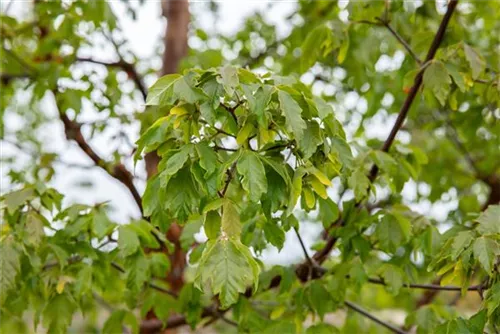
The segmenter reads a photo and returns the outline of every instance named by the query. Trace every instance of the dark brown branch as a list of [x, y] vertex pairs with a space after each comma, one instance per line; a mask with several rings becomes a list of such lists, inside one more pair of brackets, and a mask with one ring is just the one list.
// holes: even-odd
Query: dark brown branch
[[145, 100], [147, 96], [147, 89], [141, 77], [133, 64], [127, 62], [121, 58], [119, 62], [106, 62], [94, 59], [93, 58], [77, 57], [77, 62], [86, 62], [101, 65], [112, 68], [120, 68], [127, 73], [130, 79], [132, 79], [139, 90], [142, 96]]
[[[119, 163], [112, 166], [109, 169], [105, 167], [109, 164], [99, 156], [90, 146], [85, 139], [81, 131], [80, 126], [77, 122], [70, 120], [64, 111], [59, 108], [59, 116], [64, 125], [65, 133], [67, 138], [75, 141], [82, 150], [95, 164], [103, 169], [111, 176], [119, 181], [127, 187], [131, 193], [142, 214], [143, 211], [142, 202], [141, 197], [133, 182], [133, 176], [126, 168], [123, 164]], [[56, 91], [53, 92], [56, 96]]]
[[[388, 152], [399, 130], [402, 126], [417, 94], [423, 82], [423, 71], [420, 71], [416, 76], [413, 85], [408, 94], [408, 95], [401, 108], [395, 123], [381, 150], [384, 152]], [[458, 0], [450, 0], [447, 11], [442, 20], [438, 30], [429, 49], [424, 63], [427, 63], [433, 59], [443, 39], [447, 27], [458, 3]], [[369, 175], [370, 182], [373, 182], [377, 175], [379, 170], [377, 165], [373, 165]]]
[[376, 317], [367, 311], [355, 304], [346, 300], [344, 303], [347, 307], [357, 312], [373, 321], [395, 333], [402, 334], [406, 334], [408, 333], [395, 326]]

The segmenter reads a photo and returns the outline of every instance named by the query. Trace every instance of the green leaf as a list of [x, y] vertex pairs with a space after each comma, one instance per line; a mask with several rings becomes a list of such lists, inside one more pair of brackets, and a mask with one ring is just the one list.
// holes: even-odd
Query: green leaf
[[222, 79], [222, 83], [224, 88], [229, 96], [233, 96], [235, 88], [239, 85], [239, 79], [237, 69], [232, 66], [228, 65], [223, 67], [220, 70], [220, 74]]
[[443, 106], [445, 105], [447, 97], [450, 91], [451, 79], [447, 70], [443, 63], [438, 61], [433, 61], [425, 70], [423, 77], [423, 81], [426, 88], [432, 91], [434, 95]]
[[181, 75], [177, 74], [170, 74], [164, 76], [157, 80], [149, 90], [146, 100], [146, 105], [159, 105], [164, 103], [162, 102], [167, 100], [171, 97], [174, 83], [182, 77]]
[[258, 272], [255, 271], [256, 262], [241, 250], [243, 246], [239, 241], [222, 238], [216, 241], [209, 241], [200, 261], [195, 280], [195, 285], [200, 289], [204, 290], [208, 288], [214, 294], [219, 294], [219, 299], [223, 309], [227, 308], [237, 302], [240, 293], [244, 292], [248, 286], [254, 284], [258, 278]]
[[285, 234], [283, 230], [273, 222], [269, 222], [265, 223], [263, 228], [266, 239], [274, 246], [278, 248], [278, 250], [281, 250], [285, 241]]
[[301, 46], [301, 70], [305, 71], [308, 69], [318, 61], [322, 59], [333, 50], [334, 44], [334, 36], [331, 28], [324, 24], [318, 26], [308, 33], [308, 34]]
[[128, 256], [133, 254], [137, 251], [140, 246], [140, 241], [138, 236], [135, 230], [128, 225], [121, 225], [118, 230], [119, 234], [118, 239], [118, 247], [123, 256]]
[[307, 126], [304, 132], [303, 136], [298, 142], [299, 147], [303, 153], [303, 159], [307, 160], [315, 153], [318, 146], [323, 143], [323, 138], [322, 140], [319, 124], [315, 121], [307, 122]]
[[389, 214], [385, 214], [380, 223], [377, 224], [376, 229], [376, 234], [378, 238], [380, 245], [380, 249], [387, 252], [394, 253], [400, 245], [408, 241], [411, 233], [411, 225], [409, 221], [405, 218], [399, 215]]
[[104, 324], [103, 329], [103, 334], [109, 334], [124, 333], [124, 324], [128, 324], [131, 328], [133, 333], [138, 333], [139, 329], [136, 316], [129, 311], [123, 310], [115, 310], [107, 320]]
[[404, 274], [402, 270], [398, 267], [389, 264], [385, 264], [382, 268], [380, 273], [383, 278], [385, 284], [388, 291], [394, 295], [398, 295], [400, 290], [403, 285], [403, 278]]
[[25, 188], [20, 190], [9, 193], [2, 196], [1, 199], [5, 204], [10, 214], [13, 214], [17, 208], [21, 206], [28, 201], [34, 198], [35, 194], [34, 190], [31, 188]]
[[297, 140], [301, 140], [305, 129], [307, 128], [306, 122], [301, 117], [302, 110], [298, 103], [294, 100], [290, 94], [282, 90], [278, 90], [278, 96], [281, 110], [285, 117], [287, 129], [292, 133]]
[[470, 231], [464, 231], [460, 232], [454, 237], [452, 247], [452, 260], [456, 260], [460, 254], [468, 248], [472, 242], [474, 237], [473, 233]]
[[500, 254], [500, 248], [498, 244], [495, 240], [485, 237], [480, 237], [475, 240], [473, 246], [473, 252], [475, 259], [476, 257], [486, 272], [490, 273], [493, 267], [494, 262], [496, 258], [496, 256]]
[[329, 324], [324, 323], [320, 323], [312, 326], [307, 329], [306, 334], [333, 334], [340, 333], [338, 329], [335, 327]]
[[204, 230], [209, 240], [216, 239], [220, 233], [221, 229], [221, 217], [218, 212], [214, 211], [209, 211], [206, 215], [204, 226]]
[[332, 299], [327, 289], [326, 289], [321, 281], [313, 280], [307, 290], [307, 295], [310, 305], [315, 312], [319, 315], [320, 319], [323, 319], [324, 315], [329, 311], [331, 311], [332, 305]]
[[139, 294], [145, 283], [149, 278], [150, 274], [149, 262], [141, 250], [141, 252], [137, 252], [127, 258], [125, 267], [127, 271], [126, 288], [134, 295]]
[[288, 173], [286, 166], [283, 162], [269, 157], [263, 156], [259, 156], [260, 160], [262, 161], [269, 166], [277, 173], [282, 177], [286, 184], [286, 185], [290, 185], [291, 183], [290, 175]]
[[20, 254], [13, 244], [13, 241], [9, 238], [6, 240], [2, 240], [0, 244], [0, 302], [2, 304], [8, 292], [16, 286], [16, 278], [20, 270], [21, 263], [20, 262]]
[[160, 205], [160, 195], [159, 197], [161, 183], [160, 176], [157, 174], [148, 180], [145, 191], [142, 197], [142, 202], [144, 211], [144, 215], [147, 217], [152, 215], [152, 214]]
[[230, 201], [226, 201], [223, 206], [223, 210], [221, 222], [221, 227], [223, 232], [229, 237], [234, 237], [238, 238], [241, 234], [241, 229], [242, 229], [240, 220], [240, 216], [238, 211], [234, 204]]
[[306, 171], [303, 167], [299, 167], [299, 168], [295, 170], [294, 175], [292, 181], [292, 189], [291, 189], [289, 202], [287, 210], [287, 216], [289, 216], [293, 211], [302, 191], [303, 182], [303, 178], [306, 173]]
[[225, 198], [217, 198], [217, 199], [207, 204], [203, 209], [203, 213], [206, 213], [210, 211], [217, 210], [228, 200]]
[[251, 122], [247, 122], [241, 129], [238, 133], [236, 140], [238, 145], [243, 145], [247, 140], [255, 128]]
[[77, 306], [73, 299], [66, 293], [56, 294], [49, 300], [43, 311], [43, 324], [47, 331], [47, 333], [66, 333], [68, 328], [72, 321], [73, 314], [76, 310]]
[[491, 205], [487, 207], [487, 209], [475, 220], [479, 224], [477, 228], [478, 232], [484, 235], [491, 235], [500, 234], [500, 205]]
[[75, 290], [76, 296], [81, 297], [91, 291], [93, 278], [93, 267], [90, 265], [84, 265], [83, 269], [82, 269], [78, 272], [78, 276], [76, 281], [74, 285], [75, 286]]
[[37, 212], [30, 211], [26, 219], [26, 229], [27, 235], [26, 242], [32, 246], [36, 246], [40, 244], [42, 240], [45, 235], [43, 227], [44, 227], [43, 220], [42, 222], [43, 217], [41, 217]]
[[165, 139], [170, 118], [169, 116], [165, 116], [160, 118], [154, 122], [152, 126], [147, 129], [141, 136], [137, 142], [137, 150], [134, 156], [134, 164], [139, 160], [143, 151], [145, 147], [150, 146], [154, 147], [161, 143]]
[[315, 96], [314, 95], [313, 100], [315, 103], [319, 118], [323, 120], [324, 119], [330, 115], [333, 115], [333, 109], [331, 105], [327, 103], [321, 98]]
[[169, 175], [173, 175], [177, 173], [184, 165], [188, 159], [191, 152], [191, 145], [185, 145], [176, 153], [170, 157], [167, 161], [167, 163], [165, 169], [162, 173], [162, 174]]
[[253, 94], [251, 87], [247, 85], [242, 85], [242, 88], [248, 101], [250, 112], [258, 116], [260, 121], [263, 116], [266, 109], [271, 99], [272, 94], [274, 90], [274, 87], [269, 85], [259, 86]]
[[112, 231], [115, 225], [111, 222], [106, 214], [103, 210], [95, 210], [93, 217], [92, 224], [95, 234], [99, 239], [102, 238], [108, 234]]
[[325, 229], [329, 227], [338, 219], [339, 215], [339, 210], [337, 204], [334, 202], [329, 198], [326, 199], [318, 198], [319, 208], [319, 212], [318, 217], [321, 221], [322, 222]]
[[482, 56], [474, 49], [465, 43], [463, 44], [465, 56], [469, 64], [472, 71], [472, 78], [474, 79], [478, 79], [480, 75], [481, 75], [485, 68], [486, 64]]
[[200, 142], [195, 146], [200, 160], [200, 166], [206, 171], [206, 175], [210, 175], [216, 170], [218, 163], [217, 155], [212, 148], [211, 148], [204, 142]]
[[182, 249], [189, 250], [196, 241], [194, 235], [200, 232], [203, 224], [203, 216], [199, 215], [194, 215], [189, 218], [183, 229], [180, 237], [180, 241]]
[[252, 152], [244, 152], [240, 158], [237, 163], [237, 169], [238, 173], [242, 176], [242, 181], [241, 181], [243, 189], [248, 193], [249, 197], [252, 202], [258, 202], [263, 194], [267, 191], [267, 180], [265, 174], [265, 170], [263, 165], [258, 156]]
[[170, 261], [168, 257], [165, 253], [155, 252], [151, 254], [150, 253], [149, 258], [150, 263], [149, 265], [152, 274], [156, 277], [165, 277], [168, 272], [170, 268]]
[[364, 168], [360, 167], [355, 169], [349, 178], [348, 183], [349, 187], [353, 189], [356, 201], [360, 201], [365, 198], [370, 187], [370, 181], [366, 175], [365, 176]]

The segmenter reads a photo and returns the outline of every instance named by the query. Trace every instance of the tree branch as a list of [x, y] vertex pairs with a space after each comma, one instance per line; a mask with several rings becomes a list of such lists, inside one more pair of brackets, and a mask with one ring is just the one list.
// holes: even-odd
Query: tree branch
[[359, 306], [353, 303], [346, 300], [344, 303], [347, 307], [355, 311], [384, 327], [395, 333], [402, 334], [406, 334], [408, 333], [404, 331], [395, 326], [376, 317], [370, 313]]
[[[461, 291], [463, 287], [457, 286], [443, 286], [436, 284], [415, 284], [409, 283], [411, 284], [403, 283], [403, 287], [407, 288], [416, 289], [432, 290], [439, 291]], [[466, 288], [467, 291], [479, 291], [487, 289], [487, 287], [480, 284], [478, 285], [473, 285]], [[367, 281], [373, 284], [384, 285], [385, 287], [386, 283], [382, 279], [370, 278]]]
[[126, 168], [123, 164], [119, 163], [114, 165], [109, 169], [105, 167], [109, 164], [99, 156], [86, 141], [81, 131], [80, 126], [77, 122], [70, 120], [66, 114], [57, 103], [57, 91], [53, 91], [56, 100], [56, 104], [59, 110], [59, 116], [64, 125], [65, 133], [67, 138], [75, 141], [82, 150], [95, 164], [95, 165], [100, 167], [104, 170], [111, 176], [119, 181], [127, 187], [131, 193], [142, 214], [143, 210], [141, 197], [133, 182], [133, 176]]
[[128, 74], [128, 75], [133, 81], [141, 93], [142, 97], [146, 100], [147, 94], [147, 89], [141, 77], [133, 64], [127, 62], [119, 55], [121, 59], [117, 62], [106, 62], [98, 60], [92, 58], [78, 57], [75, 59], [79, 62], [84, 62], [96, 64], [101, 65], [108, 67], [113, 68], [113, 67], [120, 68]]
[[[388, 152], [399, 130], [402, 126], [413, 102], [423, 81], [423, 71], [420, 71], [415, 78], [414, 83], [408, 94], [408, 95], [401, 108], [395, 123], [381, 150], [384, 152]], [[447, 11], [442, 20], [438, 30], [429, 49], [424, 63], [427, 63], [433, 59], [443, 39], [447, 27], [458, 3], [458, 0], [450, 0]], [[377, 175], [379, 170], [377, 165], [373, 165], [369, 175], [370, 182], [373, 182]]]

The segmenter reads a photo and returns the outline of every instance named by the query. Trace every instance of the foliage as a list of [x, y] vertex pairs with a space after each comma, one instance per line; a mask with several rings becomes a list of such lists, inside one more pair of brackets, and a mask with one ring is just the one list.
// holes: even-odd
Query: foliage
[[[439, 13], [433, 1], [417, 5], [404, 1], [299, 2], [292, 15], [289, 35], [280, 39], [275, 28], [258, 13], [251, 17], [234, 37], [200, 30], [194, 20], [191, 33], [200, 42], [183, 61], [181, 73], [164, 75], [146, 90], [142, 79], [155, 72], [148, 60], [139, 60], [113, 36], [122, 33], [111, 5], [105, 1], [43, 1], [34, 6], [34, 24], [2, 15], [2, 116], [13, 113], [25, 120], [23, 129], [2, 128], [2, 140], [14, 143], [32, 156], [31, 163], [19, 166], [15, 157], [1, 162], [8, 167], [9, 189], [2, 194], [3, 221], [0, 238], [0, 311], [2, 332], [29, 332], [38, 327], [52, 333], [67, 332], [75, 314], [84, 314], [86, 328], [115, 334], [125, 327], [136, 333], [188, 324], [193, 328], [204, 326], [213, 319], [244, 332], [315, 333], [405, 331], [415, 328], [418, 333], [494, 333], [500, 323], [500, 67], [499, 2], [448, 3], [448, 14]], [[75, 204], [51, 186], [60, 158], [57, 153], [46, 151], [39, 135], [52, 116], [42, 111], [50, 94], [68, 140], [74, 140], [96, 166], [124, 185], [141, 209], [142, 216], [124, 224], [114, 221], [109, 203]], [[142, 130], [131, 152], [121, 148], [100, 156], [89, 142], [94, 135], [139, 123]], [[282, 251], [291, 232], [296, 234], [305, 254], [302, 263], [267, 266], [261, 254], [272, 246]], [[159, 156], [158, 173], [149, 179], [141, 197], [126, 166], [140, 167], [144, 155], [153, 151]], [[114, 48], [118, 61], [110, 63], [80, 56], [97, 36], [104, 36]], [[173, 253], [180, 247], [190, 259], [181, 290], [169, 285]], [[429, 294], [441, 290], [452, 291], [464, 299], [478, 293], [482, 298], [469, 317], [447, 293]], [[404, 309], [406, 320], [401, 328], [364, 309]], [[311, 249], [306, 249], [299, 231], [317, 223], [325, 230]], [[88, 131], [80, 131], [84, 105], [88, 105], [106, 120], [88, 125]], [[327, 319], [331, 312], [345, 312], [346, 320], [339, 324]], [[174, 225], [183, 227], [179, 240], [166, 238]], [[143, 112], [121, 112], [135, 103], [145, 104]], [[84, 63], [96, 65], [82, 75], [73, 70]], [[397, 113], [404, 123], [394, 125], [394, 136], [388, 135]], [[372, 133], [376, 127], [388, 128], [381, 137]], [[20, 93], [27, 96], [25, 105], [16, 106]], [[209, 47], [211, 40], [218, 40], [217, 48]], [[141, 10], [129, 4], [130, 13]], [[202, 230], [207, 239], [194, 236]], [[113, 138], [124, 139], [121, 130]], [[441, 25], [445, 35], [435, 33]], [[98, 76], [102, 66], [107, 74]]]

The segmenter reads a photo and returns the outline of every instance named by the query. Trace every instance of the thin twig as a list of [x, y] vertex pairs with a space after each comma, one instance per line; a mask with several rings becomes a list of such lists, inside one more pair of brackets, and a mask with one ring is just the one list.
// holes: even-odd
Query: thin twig
[[406, 334], [408, 333], [404, 331], [391, 324], [380, 319], [376, 317], [370, 313], [359, 306], [353, 303], [346, 300], [345, 299], [344, 303], [347, 307], [357, 312], [373, 321], [382, 326], [390, 330], [395, 333], [402, 334]]
[[420, 65], [422, 65], [422, 62], [416, 54], [412, 49], [410, 45], [393, 29], [389, 22], [388, 22], [377, 17], [376, 19], [384, 26], [389, 30], [391, 34], [395, 37], [406, 50], [415, 61]]
[[295, 227], [294, 226], [294, 230], [298, 239], [304, 254], [307, 261], [311, 266], [314, 266], [315, 264], [310, 257], [308, 253], [304, 243], [299, 233], [297, 228]]

